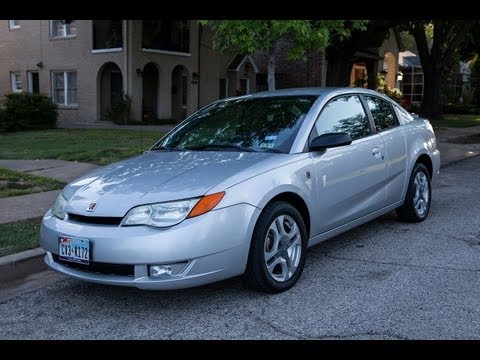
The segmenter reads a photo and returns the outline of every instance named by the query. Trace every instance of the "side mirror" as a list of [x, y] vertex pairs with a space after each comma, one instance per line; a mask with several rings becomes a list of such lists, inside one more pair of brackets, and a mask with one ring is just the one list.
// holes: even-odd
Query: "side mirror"
[[318, 151], [323, 150], [327, 148], [337, 147], [351, 144], [352, 140], [351, 136], [346, 133], [327, 133], [321, 135], [317, 137], [312, 140], [309, 147], [311, 151]]
[[410, 115], [411, 113], [412, 117], [417, 118], [419, 117], [419, 115], [415, 113], [411, 112]]

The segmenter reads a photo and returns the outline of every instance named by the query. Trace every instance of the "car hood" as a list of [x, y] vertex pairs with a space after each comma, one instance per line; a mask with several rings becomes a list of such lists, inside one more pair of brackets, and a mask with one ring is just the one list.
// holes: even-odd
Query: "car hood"
[[[67, 186], [63, 192], [68, 201], [65, 212], [93, 216], [123, 217], [133, 207], [138, 205], [182, 199], [201, 196], [216, 185], [243, 170], [272, 156], [270, 153], [220, 152], [175, 151], [171, 152], [151, 151], [137, 157], [101, 168], [76, 180]], [[93, 213], [86, 210], [92, 202], [98, 202]]]

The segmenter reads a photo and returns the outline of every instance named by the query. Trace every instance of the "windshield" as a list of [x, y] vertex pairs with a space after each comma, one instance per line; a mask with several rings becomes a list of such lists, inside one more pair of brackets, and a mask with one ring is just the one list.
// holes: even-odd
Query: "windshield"
[[183, 150], [187, 149], [196, 150], [250, 151], [267, 152], [289, 152], [299, 128], [309, 110], [318, 96], [274, 96], [276, 97], [252, 98], [239, 98], [226, 100], [214, 103], [195, 114], [180, 127], [154, 146], [153, 150], [167, 149], [172, 150]]

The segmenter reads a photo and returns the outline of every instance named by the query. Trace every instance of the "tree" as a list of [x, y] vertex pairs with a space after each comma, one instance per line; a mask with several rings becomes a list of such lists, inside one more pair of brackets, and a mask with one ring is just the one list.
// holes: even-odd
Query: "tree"
[[[408, 30], [414, 36], [424, 75], [424, 91], [421, 109], [422, 115], [432, 118], [441, 118], [442, 114], [441, 91], [442, 91], [444, 75], [447, 69], [451, 68], [455, 59], [469, 51], [475, 42], [475, 39], [479, 22], [478, 20], [434, 20], [432, 21], [416, 21], [411, 23]], [[433, 37], [430, 48], [428, 36], [429, 26], [433, 26]]]
[[307, 20], [201, 20], [201, 24], [209, 27], [214, 31], [213, 47], [221, 52], [228, 51], [237, 51], [246, 55], [251, 54], [258, 50], [265, 50], [268, 54], [268, 90], [275, 90], [275, 45], [282, 40], [289, 40], [293, 45], [287, 53], [287, 58], [291, 60], [306, 59], [307, 49], [322, 49], [327, 46], [331, 33], [335, 33], [338, 37], [345, 38], [350, 36], [351, 29], [359, 29], [364, 28], [366, 21], [356, 20], [347, 22], [343, 20], [317, 20], [313, 21]]
[[480, 105], [480, 58], [478, 54], [476, 54], [473, 58], [470, 64], [470, 78], [469, 82], [472, 90], [473, 99], [473, 103], [478, 106]]
[[[401, 39], [405, 50], [411, 51], [412, 52], [416, 54], [418, 54], [418, 52], [416, 44], [415, 39], [410, 32], [409, 32], [405, 30], [400, 32]], [[433, 28], [432, 24], [430, 24], [425, 27], [425, 31], [427, 36], [428, 47], [431, 48], [433, 39]]]
[[[326, 86], [350, 86], [350, 71], [356, 51], [373, 48], [379, 48], [388, 35], [390, 29], [401, 24], [401, 20], [397, 19], [385, 19], [383, 20], [374, 20], [370, 21], [361, 29], [353, 29], [349, 37], [342, 37], [333, 32], [329, 45], [326, 49], [327, 62], [327, 71]], [[368, 88], [375, 88], [375, 76], [368, 76]], [[373, 68], [368, 67], [372, 64], [367, 64], [367, 72], [373, 75]]]

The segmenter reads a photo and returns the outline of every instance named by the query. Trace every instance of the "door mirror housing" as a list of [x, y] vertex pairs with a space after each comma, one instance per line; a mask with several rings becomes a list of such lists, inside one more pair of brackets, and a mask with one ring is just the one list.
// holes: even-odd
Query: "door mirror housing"
[[351, 136], [346, 133], [326, 133], [314, 138], [311, 142], [309, 147], [311, 151], [319, 151], [328, 148], [343, 146], [351, 144], [352, 140]]

